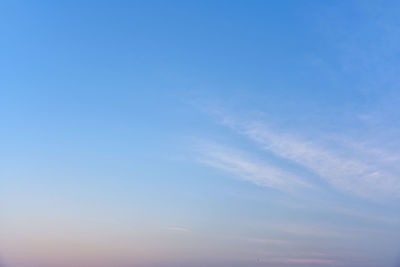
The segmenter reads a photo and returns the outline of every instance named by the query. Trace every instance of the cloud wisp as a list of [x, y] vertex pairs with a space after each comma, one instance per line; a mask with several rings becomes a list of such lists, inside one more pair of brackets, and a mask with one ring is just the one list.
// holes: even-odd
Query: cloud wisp
[[278, 167], [273, 166], [269, 163], [255, 158], [248, 155], [243, 152], [218, 145], [207, 144], [202, 146], [202, 156], [200, 160], [202, 162], [213, 167], [229, 172], [242, 179], [253, 183], [260, 186], [273, 188], [284, 191], [289, 191], [301, 187], [313, 187], [300, 177]]
[[356, 152], [341, 146], [337, 149], [329, 147], [325, 147], [316, 141], [306, 141], [292, 135], [286, 134], [281, 134], [269, 129], [266, 125], [257, 122], [243, 124], [239, 131], [246, 136], [260, 145], [262, 149], [266, 150], [306, 168], [316, 174], [321, 178], [326, 180], [335, 187], [340, 190], [363, 197], [390, 196], [400, 197], [400, 183], [399, 174], [393, 173], [395, 166], [392, 169], [379, 163], [378, 159], [370, 158], [366, 160], [360, 152], [359, 157]]
[[[219, 112], [215, 112], [222, 124], [230, 128], [258, 145], [259, 149], [266, 151], [287, 162], [294, 164], [315, 175], [338, 190], [348, 194], [369, 199], [400, 198], [400, 169], [396, 159], [400, 158], [400, 154], [393, 151], [388, 151], [376, 146], [368, 146], [366, 142], [357, 142], [333, 136], [331, 141], [324, 141], [320, 138], [307, 139], [298, 133], [283, 132], [272, 128], [263, 122], [248, 120], [236, 120]], [[284, 190], [298, 187], [299, 185], [314, 186], [305, 177], [292, 171], [287, 170], [276, 163], [263, 162], [262, 160], [257, 160], [243, 153], [220, 146], [208, 146], [203, 151], [204, 157], [203, 161], [209, 165], [235, 174], [258, 185]]]
[[192, 231], [191, 230], [187, 228], [183, 227], [167, 227], [166, 230], [176, 232], [188, 233]]

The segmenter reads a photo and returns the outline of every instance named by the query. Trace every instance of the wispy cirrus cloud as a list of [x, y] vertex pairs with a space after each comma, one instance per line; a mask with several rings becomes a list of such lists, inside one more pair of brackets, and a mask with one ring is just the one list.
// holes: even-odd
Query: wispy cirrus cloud
[[208, 165], [231, 173], [242, 179], [253, 183], [257, 185], [286, 191], [301, 187], [312, 187], [311, 185], [298, 176], [290, 172], [284, 170], [267, 162], [248, 155], [241, 151], [225, 147], [224, 146], [207, 143], [208, 144], [202, 144], [200, 161]]
[[[215, 109], [210, 112], [218, 118], [221, 124], [244, 136], [258, 145], [259, 149], [266, 151], [315, 175], [338, 190], [353, 195], [369, 199], [394, 198], [400, 197], [400, 168], [398, 162], [400, 153], [378, 146], [375, 139], [370, 142], [362, 141], [353, 141], [356, 139], [337, 136], [306, 138], [299, 131], [293, 132], [279, 130], [263, 122], [249, 119], [245, 120], [238, 119], [219, 109]], [[256, 160], [247, 154], [229, 148], [218, 146], [208, 146], [203, 152], [204, 157], [203, 161], [211, 166], [228, 171], [256, 184], [262, 186], [272, 187], [278, 189], [296, 188], [300, 184], [312, 186], [309, 181], [302, 176], [286, 169], [276, 163], [263, 162], [262, 160]]]
[[332, 137], [331, 143], [323, 142], [320, 138], [306, 139], [299, 133], [286, 132], [274, 129], [263, 122], [250, 120], [236, 120], [229, 116], [220, 112], [216, 112], [222, 124], [241, 134], [259, 145], [259, 148], [308, 170], [320, 177], [322, 180], [326, 181], [337, 189], [348, 193], [366, 198], [393, 197], [400, 197], [400, 172], [397, 159], [400, 158], [400, 154], [392, 151], [387, 151], [375, 146], [368, 147], [368, 143], [351, 141], [350, 139], [338, 138]]
[[[255, 122], [251, 123], [245, 123], [239, 131], [260, 145], [262, 149], [267, 150], [283, 158], [291, 161], [304, 167], [318, 175], [321, 178], [326, 180], [338, 189], [364, 197], [388, 195], [400, 197], [400, 184], [399, 173], [393, 173], [395, 166], [392, 169], [385, 164], [380, 163], [380, 157], [372, 158], [365, 158], [363, 154], [342, 146], [337, 149], [327, 146], [325, 147], [316, 141], [304, 140], [293, 135], [277, 133], [270, 129], [264, 124]], [[387, 158], [397, 158], [394, 154]]]

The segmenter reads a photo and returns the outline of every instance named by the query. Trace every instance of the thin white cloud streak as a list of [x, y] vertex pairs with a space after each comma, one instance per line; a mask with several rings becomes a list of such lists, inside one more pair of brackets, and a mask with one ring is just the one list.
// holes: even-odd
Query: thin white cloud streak
[[289, 191], [301, 187], [313, 187], [304, 181], [299, 177], [278, 167], [275, 167], [266, 162], [255, 159], [246, 155], [242, 152], [217, 145], [203, 144], [201, 149], [202, 155], [200, 161], [210, 166], [229, 172], [242, 179], [263, 187], [268, 187], [284, 191]]
[[[321, 178], [326, 180], [338, 189], [360, 196], [368, 198], [373, 198], [385, 196], [391, 196], [400, 197], [400, 173], [393, 172], [397, 168], [392, 160], [399, 156], [394, 154], [385, 153], [384, 162], [379, 157], [383, 152], [376, 153], [378, 150], [371, 148], [369, 159], [364, 158], [366, 153], [354, 151], [348, 148], [341, 147], [337, 149], [327, 146], [323, 146], [316, 141], [307, 141], [290, 134], [283, 134], [273, 130], [259, 122], [236, 122], [231, 119], [223, 118], [223, 124], [231, 127], [260, 145], [262, 149], [269, 151], [286, 160], [297, 164], [315, 173]], [[389, 168], [387, 164], [393, 164]], [[353, 149], [357, 144], [352, 145]]]
[[169, 227], [165, 229], [168, 229], [166, 230], [178, 232], [183, 232], [188, 233], [192, 231], [188, 229], [183, 227]]

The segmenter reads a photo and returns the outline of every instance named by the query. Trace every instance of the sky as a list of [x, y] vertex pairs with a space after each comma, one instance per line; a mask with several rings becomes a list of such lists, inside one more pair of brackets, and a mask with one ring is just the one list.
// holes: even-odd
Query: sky
[[38, 1], [4, 0], [0, 7], [0, 267], [292, 267], [299, 266], [400, 267], [400, 52], [400, 4], [396, 1], [288, 1], [121, 1]]

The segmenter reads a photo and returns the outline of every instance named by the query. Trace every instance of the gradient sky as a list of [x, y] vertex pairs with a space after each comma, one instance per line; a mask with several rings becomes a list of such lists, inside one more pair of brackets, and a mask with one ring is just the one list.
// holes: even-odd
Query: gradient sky
[[400, 259], [400, 6], [397, 1], [61, 1], [29, 1], [8, 0], [0, 2], [0, 135], [1, 139], [0, 170], [0, 267], [290, 267], [294, 266], [395, 267]]

